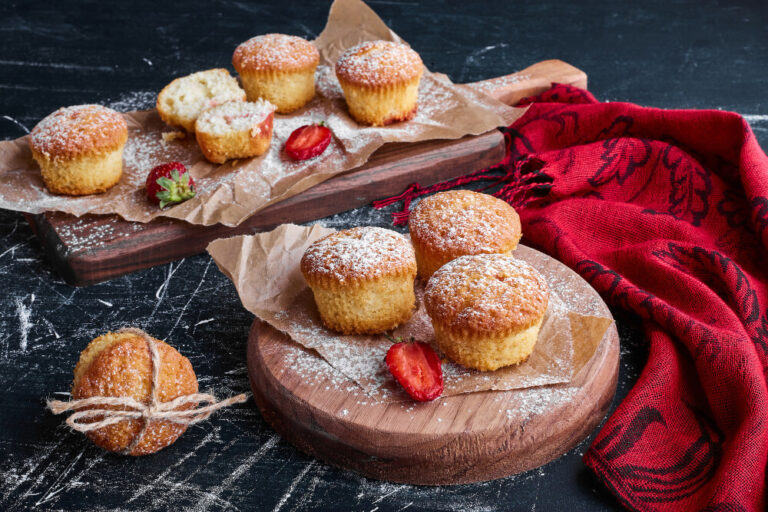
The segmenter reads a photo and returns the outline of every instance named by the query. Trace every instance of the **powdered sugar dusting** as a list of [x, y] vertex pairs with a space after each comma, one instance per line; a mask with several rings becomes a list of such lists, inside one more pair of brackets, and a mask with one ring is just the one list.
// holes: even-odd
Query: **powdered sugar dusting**
[[341, 55], [336, 65], [336, 72], [342, 80], [356, 84], [370, 86], [381, 86], [386, 84], [406, 82], [413, 79], [422, 73], [423, 65], [421, 59], [417, 53], [404, 44], [388, 41], [366, 41], [349, 49]]
[[510, 255], [496, 254], [462, 256], [446, 264], [432, 275], [426, 287], [425, 298], [427, 311], [443, 325], [449, 328], [466, 329], [475, 332], [504, 332], [510, 329], [518, 329], [532, 325], [543, 313], [547, 307], [549, 293], [545, 279], [533, 266]]
[[269, 102], [259, 98], [256, 102], [230, 101], [204, 111], [197, 120], [196, 130], [214, 135], [221, 135], [233, 132], [250, 131], [254, 129], [276, 110], [275, 106]]
[[238, 46], [233, 54], [233, 64], [238, 71], [249, 69], [258, 70], [276, 70], [287, 71], [317, 65], [319, 58], [319, 53], [313, 44], [300, 37], [282, 34], [266, 34], [251, 38]]
[[302, 270], [311, 275], [331, 278], [339, 282], [364, 278], [376, 278], [383, 275], [398, 274], [409, 269], [415, 277], [416, 265], [414, 253], [410, 243], [403, 235], [387, 229], [376, 227], [358, 227], [334, 233], [312, 244], [306, 251], [302, 260]]
[[31, 144], [37, 152], [54, 155], [71, 153], [80, 154], [86, 151], [103, 151], [107, 149], [116, 149], [119, 142], [124, 139], [127, 128], [125, 121], [118, 113], [108, 108], [98, 105], [77, 105], [59, 109], [40, 121], [33, 129], [30, 135]]
[[503, 252], [514, 248], [521, 235], [521, 227], [518, 215], [508, 203], [490, 195], [467, 190], [456, 190], [437, 193], [424, 199], [413, 209], [409, 218], [409, 228], [415, 241], [426, 246], [429, 252], [453, 256], [461, 254], [473, 254], [489, 252]]

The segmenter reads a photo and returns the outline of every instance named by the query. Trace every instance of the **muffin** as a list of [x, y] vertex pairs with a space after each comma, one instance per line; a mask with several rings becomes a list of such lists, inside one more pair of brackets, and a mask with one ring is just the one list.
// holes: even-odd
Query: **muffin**
[[358, 227], [331, 234], [313, 243], [303, 255], [300, 268], [313, 293], [322, 322], [327, 328], [346, 334], [372, 334], [387, 331], [408, 320], [411, 316], [415, 305], [414, 282], [416, 274], [416, 263], [412, 248], [407, 238], [393, 231], [376, 227]]
[[280, 34], [267, 34], [252, 38], [238, 46], [233, 55], [232, 64], [240, 76], [249, 101], [255, 101], [260, 98], [266, 99], [277, 107], [277, 112], [283, 114], [297, 110], [313, 99], [315, 92], [315, 71], [319, 62], [319, 52], [313, 44], [299, 37]]
[[409, 229], [416, 256], [419, 277], [426, 281], [435, 271], [448, 262], [462, 255], [498, 253], [507, 254], [515, 249], [522, 235], [519, 216], [509, 204], [490, 195], [466, 190], [457, 190], [438, 193], [424, 199], [414, 208], [409, 217]]
[[45, 118], [33, 128], [29, 138], [29, 144], [33, 157], [40, 166], [45, 185], [52, 193], [72, 195], [83, 195], [103, 192], [117, 184], [121, 176], [123, 167], [122, 156], [127, 137], [127, 125], [122, 115], [108, 108], [98, 105], [79, 105], [59, 109]]
[[351, 48], [340, 57], [336, 65], [336, 75], [342, 88], [349, 111], [353, 118], [362, 124], [381, 126], [410, 119], [416, 114], [419, 82], [423, 72], [423, 65], [418, 53], [403, 44], [385, 41], [367, 41]]
[[467, 368], [486, 371], [520, 363], [528, 357], [533, 350], [548, 303], [549, 293], [546, 281], [532, 266], [509, 255], [495, 254], [482, 254], [459, 257], [440, 268], [427, 283], [424, 299], [425, 307], [434, 329], [437, 345], [449, 359]]
[[226, 69], [218, 68], [194, 73], [174, 80], [160, 91], [157, 99], [156, 106], [162, 120], [171, 126], [180, 126], [188, 132], [194, 132], [196, 119], [205, 110], [227, 101], [238, 100], [244, 101], [246, 97], [245, 91], [241, 89], [236, 80]]
[[[152, 363], [150, 350], [147, 341], [140, 335], [130, 332], [109, 333], [93, 339], [82, 353], [75, 369], [72, 396], [75, 400], [93, 397], [129, 397], [147, 404], [151, 398], [152, 380]], [[180, 396], [198, 393], [198, 382], [189, 360], [164, 342], [153, 338], [160, 356], [159, 380], [156, 384], [159, 402], [168, 402]], [[123, 421], [88, 432], [87, 436], [97, 445], [109, 451], [123, 452], [132, 445], [144, 426], [144, 419]], [[143, 455], [155, 452], [173, 443], [186, 429], [186, 425], [165, 421], [152, 421], [137, 444], [130, 450], [129, 455]], [[178, 409], [192, 408], [195, 404], [189, 403]]]
[[212, 162], [221, 164], [230, 159], [254, 157], [263, 154], [268, 150], [272, 137], [273, 123], [275, 106], [264, 100], [260, 99], [255, 102], [237, 101], [229, 101], [206, 110], [197, 118], [195, 125], [196, 139], [205, 158]]

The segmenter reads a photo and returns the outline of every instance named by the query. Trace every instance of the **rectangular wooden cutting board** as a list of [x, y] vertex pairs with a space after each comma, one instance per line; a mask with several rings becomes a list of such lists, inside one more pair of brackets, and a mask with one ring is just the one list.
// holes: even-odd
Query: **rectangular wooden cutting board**
[[[182, 221], [161, 218], [149, 223], [128, 222], [116, 215], [87, 215], [80, 217], [54, 212], [26, 216], [55, 268], [70, 285], [83, 286], [106, 280], [134, 271], [165, 263], [203, 252], [210, 241], [219, 238], [264, 231], [282, 223], [301, 223], [362, 206], [376, 199], [396, 194], [415, 181], [425, 186], [452, 178], [497, 163], [505, 154], [504, 139], [499, 131], [484, 134], [455, 140], [442, 140], [408, 144], [388, 144], [376, 151], [365, 165], [333, 178], [293, 197], [270, 206], [258, 212], [237, 227], [192, 225]], [[536, 64], [516, 73], [468, 85], [509, 104], [514, 104], [520, 99], [546, 90], [553, 83], [564, 83], [586, 88], [588, 78], [584, 72], [560, 60], [548, 60]]]

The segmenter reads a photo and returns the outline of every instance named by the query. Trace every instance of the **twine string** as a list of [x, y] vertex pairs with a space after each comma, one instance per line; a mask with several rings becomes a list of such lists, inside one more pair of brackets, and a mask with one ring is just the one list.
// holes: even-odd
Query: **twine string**
[[[53, 414], [75, 411], [66, 420], [66, 424], [74, 430], [85, 433], [125, 421], [142, 420], [142, 427], [122, 453], [130, 454], [141, 441], [146, 433], [151, 421], [166, 421], [181, 425], [190, 425], [206, 420], [216, 411], [222, 408], [246, 401], [246, 394], [241, 394], [219, 401], [212, 394], [198, 393], [183, 395], [167, 402], [160, 402], [158, 394], [161, 359], [157, 344], [145, 331], [132, 327], [119, 329], [118, 333], [132, 333], [145, 340], [148, 346], [152, 368], [151, 389], [150, 397], [147, 403], [140, 402], [131, 397], [112, 397], [100, 396], [68, 401], [51, 400], [46, 403]], [[176, 409], [188, 404], [194, 404], [194, 408], [178, 410]], [[89, 421], [96, 418], [102, 418], [96, 421]], [[114, 410], [110, 407], [122, 407]], [[197, 407], [202, 403], [207, 405]]]

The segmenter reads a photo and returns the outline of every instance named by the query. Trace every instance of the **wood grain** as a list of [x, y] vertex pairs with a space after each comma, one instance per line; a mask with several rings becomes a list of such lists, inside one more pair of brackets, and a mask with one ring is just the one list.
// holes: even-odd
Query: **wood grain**
[[[42, 242], [46, 253], [57, 271], [70, 285], [83, 286], [110, 279], [127, 273], [176, 260], [203, 252], [208, 243], [214, 239], [268, 230], [279, 224], [289, 222], [299, 223], [320, 218], [367, 204], [375, 199], [397, 194], [413, 182], [428, 185], [449, 179], [496, 163], [503, 158], [505, 150], [503, 137], [498, 131], [456, 140], [429, 141], [415, 144], [388, 144], [379, 149], [365, 165], [320, 184], [298, 195], [261, 210], [237, 227], [192, 225], [181, 221], [161, 218], [146, 224], [126, 221], [115, 215], [86, 215], [79, 218], [59, 212], [48, 212], [38, 215], [25, 215]], [[533, 65], [517, 73], [468, 85], [512, 105], [522, 98], [545, 90], [552, 82], [569, 83], [586, 88], [586, 74], [570, 65], [559, 60], [548, 60]]]
[[[419, 404], [410, 401], [389, 403], [374, 401], [353, 383], [327, 365], [317, 365], [318, 355], [299, 347], [287, 337], [257, 319], [252, 325], [248, 346], [248, 364], [251, 387], [262, 414], [278, 433], [303, 451], [338, 466], [355, 470], [369, 477], [403, 483], [434, 485], [460, 484], [494, 479], [535, 468], [561, 455], [577, 444], [595, 428], [604, 416], [615, 392], [618, 374], [619, 340], [614, 323], [606, 332], [592, 357], [570, 383], [521, 390], [480, 392], [441, 398], [431, 403]], [[562, 286], [557, 292], [571, 310], [610, 317], [610, 312], [597, 293], [582, 278], [559, 262], [535, 250], [522, 246], [515, 252], [517, 256], [540, 268], [547, 268]], [[308, 368], [322, 368], [308, 378]]]

